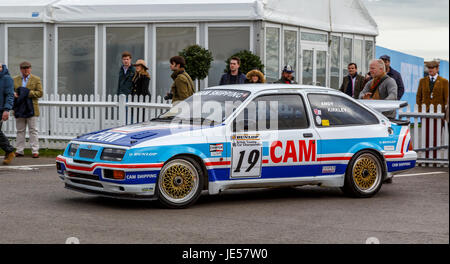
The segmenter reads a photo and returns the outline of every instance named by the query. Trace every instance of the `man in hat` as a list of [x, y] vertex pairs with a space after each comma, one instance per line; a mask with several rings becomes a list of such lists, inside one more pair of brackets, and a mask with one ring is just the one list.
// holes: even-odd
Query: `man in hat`
[[285, 65], [282, 72], [282, 78], [275, 82], [276, 83], [292, 84], [296, 84], [298, 83], [294, 81], [294, 77], [293, 75], [294, 71], [291, 65]]
[[[25, 140], [25, 136], [27, 125], [29, 132], [29, 139], [33, 158], [39, 158], [39, 142], [38, 135], [37, 120], [40, 114], [39, 110], [38, 99], [43, 96], [43, 90], [40, 78], [31, 74], [32, 68], [30, 62], [25, 61], [20, 64], [20, 75], [14, 77], [14, 98], [20, 98], [23, 93], [26, 93], [25, 97], [31, 99], [32, 103], [32, 108], [30, 112], [20, 116], [15, 111], [17, 133], [16, 142], [16, 157], [20, 157], [24, 156]], [[16, 109], [20, 108], [20, 104], [27, 104], [27, 100], [16, 100], [16, 105], [13, 107]]]
[[448, 80], [442, 77], [438, 74], [439, 70], [439, 62], [435, 61], [425, 63], [428, 70], [429, 76], [420, 79], [416, 97], [416, 104], [418, 104], [421, 110], [422, 104], [426, 104], [426, 111], [428, 112], [431, 104], [434, 105], [434, 110], [436, 111], [437, 106], [441, 105], [443, 111], [448, 103], [447, 99], [449, 90], [449, 86]]
[[0, 63], [0, 147], [5, 153], [5, 158], [3, 162], [4, 165], [9, 165], [15, 156], [14, 149], [9, 142], [8, 138], [5, 136], [1, 130], [3, 122], [9, 120], [9, 111], [13, 108], [14, 94], [14, 88], [13, 81], [9, 74], [9, 72], [5, 64]]
[[401, 75], [400, 73], [391, 67], [390, 62], [390, 56], [386, 55], [381, 55], [380, 58], [385, 64], [386, 70], [386, 74], [395, 80], [396, 83], [398, 88], [397, 95], [397, 100], [400, 100], [404, 93], [404, 86]]
[[[429, 112], [430, 108], [430, 104], [434, 106], [434, 111], [436, 111], [438, 105], [441, 105], [441, 112], [444, 112], [446, 107], [448, 107], [449, 84], [448, 80], [438, 75], [439, 69], [439, 62], [435, 61], [431, 61], [426, 63], [428, 70], [429, 75], [421, 79], [420, 79], [418, 88], [416, 96], [416, 103], [419, 107], [419, 111], [424, 112], [424, 111]], [[436, 146], [436, 136], [437, 122], [434, 122], [434, 140], [433, 145]], [[426, 129], [426, 146], [428, 149], [429, 139], [429, 129]], [[426, 127], [429, 128], [429, 119], [426, 119]], [[426, 109], [422, 109], [423, 104], [425, 104]], [[436, 157], [436, 151], [434, 151], [434, 157]], [[426, 156], [428, 159], [428, 152], [426, 152]]]

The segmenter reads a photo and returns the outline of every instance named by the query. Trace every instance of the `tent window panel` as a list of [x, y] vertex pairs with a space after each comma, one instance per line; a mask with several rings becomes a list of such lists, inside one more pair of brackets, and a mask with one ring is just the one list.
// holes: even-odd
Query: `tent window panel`
[[267, 82], [273, 82], [278, 80], [280, 71], [280, 58], [279, 54], [280, 48], [280, 29], [278, 28], [267, 27], [266, 30], [266, 78]]
[[365, 43], [365, 64], [366, 68], [364, 69], [369, 69], [369, 64], [372, 59], [373, 61], [373, 51], [374, 49], [373, 44], [374, 42], [370, 40], [366, 40]]
[[122, 58], [121, 56], [124, 51], [129, 51], [132, 55], [132, 63], [139, 59], [145, 59], [145, 27], [120, 27], [114, 28], [109, 26], [106, 30], [106, 94], [117, 94], [118, 90], [118, 81], [120, 68], [122, 65]]
[[209, 87], [218, 85], [221, 77], [224, 73], [226, 69], [226, 60], [234, 54], [244, 50], [250, 50], [250, 27], [208, 27], [208, 49], [212, 52], [214, 60], [208, 74], [208, 85]]
[[[294, 70], [297, 68], [297, 32], [295, 31], [286, 30], [285, 32], [284, 30], [284, 59], [285, 65], [290, 65], [292, 66]], [[296, 71], [295, 71], [294, 71], [293, 75], [295, 78], [296, 74]]]
[[360, 40], [356, 39], [354, 43], [354, 61], [357, 65], [358, 71], [361, 75], [362, 74], [363, 66], [362, 50], [363, 40]]
[[58, 27], [58, 84], [57, 88], [59, 94], [94, 94], [95, 86], [95, 27]]
[[343, 55], [343, 63], [342, 67], [343, 71], [343, 74], [344, 78], [347, 74], [348, 76], [348, 70], [347, 68], [348, 64], [352, 62], [352, 50], [353, 40], [350, 38], [344, 38]]
[[20, 27], [16, 28], [12, 27], [8, 27], [8, 68], [11, 76], [20, 75], [19, 64], [24, 61], [29, 61], [32, 66], [32, 74], [41, 78], [41, 82], [43, 83], [43, 62], [43, 53], [44, 49], [43, 34], [43, 27]]
[[170, 90], [173, 81], [171, 77], [172, 72], [170, 69], [170, 58], [178, 55], [180, 51], [189, 46], [196, 44], [196, 27], [160, 27], [156, 29], [156, 96], [165, 96]]
[[316, 85], [321, 86], [326, 86], [326, 66], [327, 52], [325, 51], [317, 51], [316, 54]]
[[330, 87], [335, 89], [339, 89], [340, 85], [339, 81], [340, 65], [340, 42], [341, 38], [338, 36], [331, 36], [331, 46], [330, 50], [331, 54], [331, 63], [330, 67], [331, 71], [330, 76]]
[[301, 40], [307, 41], [322, 42], [327, 42], [327, 35], [323, 34], [312, 33], [308, 32], [302, 32], [301, 35]]
[[313, 83], [313, 69], [314, 55], [314, 51], [312, 50], [306, 50], [306, 48], [303, 52], [302, 56], [303, 60], [302, 83], [303, 84], [308, 85], [312, 85]]

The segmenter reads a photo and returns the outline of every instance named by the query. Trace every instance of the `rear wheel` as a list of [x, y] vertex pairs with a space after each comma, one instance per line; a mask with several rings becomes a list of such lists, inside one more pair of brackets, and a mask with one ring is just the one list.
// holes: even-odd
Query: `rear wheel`
[[370, 197], [376, 194], [380, 189], [382, 185], [383, 180], [384, 170], [381, 162], [379, 157], [370, 151], [362, 151], [354, 156], [350, 162], [346, 172], [344, 185], [342, 189], [344, 193], [350, 196], [363, 198], [366, 197]]
[[194, 159], [187, 157], [180, 157], [170, 161], [164, 165], [159, 175], [157, 184], [158, 198], [161, 205], [168, 208], [184, 208], [193, 204], [199, 197], [201, 193], [203, 184], [203, 172], [198, 164]]

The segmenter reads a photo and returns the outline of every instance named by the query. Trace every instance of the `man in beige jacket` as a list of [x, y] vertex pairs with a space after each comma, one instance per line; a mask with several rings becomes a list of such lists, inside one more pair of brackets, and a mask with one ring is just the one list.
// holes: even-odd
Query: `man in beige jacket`
[[31, 74], [32, 69], [30, 62], [25, 61], [20, 64], [20, 70], [21, 74], [15, 77], [14, 78], [15, 99], [19, 97], [18, 92], [19, 87], [24, 87], [29, 89], [29, 93], [28, 97], [32, 99], [33, 106], [34, 112], [34, 116], [27, 118], [16, 118], [16, 127], [17, 131], [16, 144], [16, 157], [20, 157], [24, 156], [25, 140], [25, 135], [27, 126], [28, 126], [31, 149], [32, 149], [32, 158], [39, 158], [39, 144], [37, 122], [40, 113], [39, 112], [38, 98], [41, 98], [43, 95], [43, 90], [40, 78]]

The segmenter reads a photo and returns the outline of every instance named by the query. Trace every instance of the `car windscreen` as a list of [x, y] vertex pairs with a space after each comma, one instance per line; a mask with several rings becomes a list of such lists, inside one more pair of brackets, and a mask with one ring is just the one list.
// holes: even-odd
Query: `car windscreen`
[[175, 120], [173, 121], [181, 120], [183, 121], [188, 120], [192, 122], [210, 125], [216, 125], [221, 123], [232, 114], [234, 110], [248, 98], [251, 92], [242, 90], [220, 89], [210, 89], [206, 90], [200, 91], [181, 102], [177, 102], [171, 109], [157, 118], [157, 120]]

